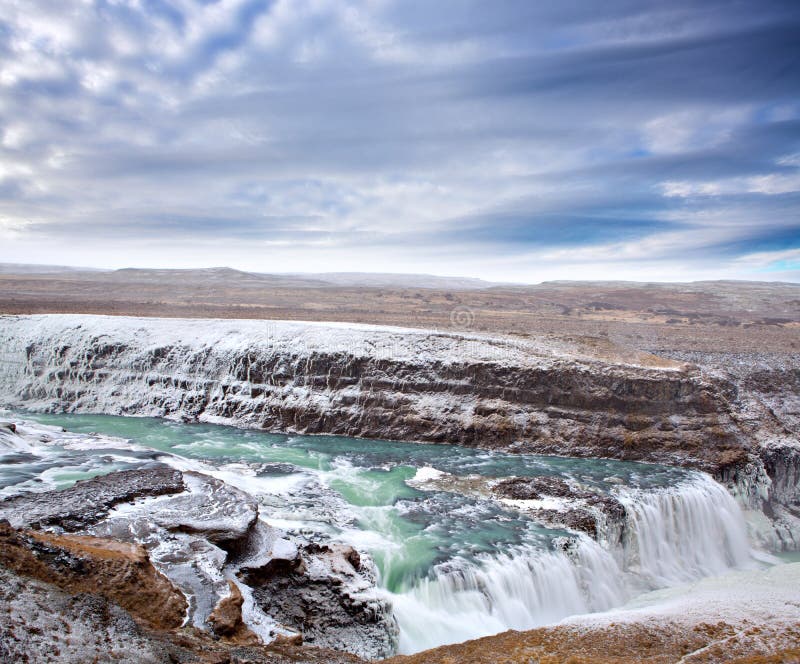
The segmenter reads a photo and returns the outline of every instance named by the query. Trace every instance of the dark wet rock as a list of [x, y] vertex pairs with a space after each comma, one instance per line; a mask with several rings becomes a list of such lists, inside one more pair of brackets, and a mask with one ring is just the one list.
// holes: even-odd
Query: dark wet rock
[[241, 574], [255, 577], [262, 575], [270, 577], [276, 573], [288, 573], [296, 569], [302, 561], [300, 550], [296, 542], [284, 536], [283, 532], [270, 526], [262, 521], [258, 521], [245, 538], [228, 548], [230, 563], [239, 569]]
[[545, 496], [558, 497], [575, 497], [575, 490], [563, 479], [551, 476], [544, 476], [540, 477], [516, 477], [505, 479], [494, 486], [495, 492], [504, 497], [520, 500], [539, 500]]
[[57, 527], [69, 532], [81, 530], [103, 519], [115, 505], [133, 501], [137, 498], [177, 493], [185, 490], [181, 473], [166, 466], [145, 469], [121, 471], [79, 482], [67, 489], [42, 493], [27, 493], [0, 501], [0, 518], [6, 519], [15, 527], [43, 528], [48, 527]]
[[16, 425], [14, 422], [6, 421], [0, 421], [0, 429], [4, 429], [14, 433], [16, 432]]
[[583, 532], [593, 538], [597, 538], [598, 532], [597, 514], [588, 510], [580, 508], [573, 508], [564, 511], [541, 509], [532, 511], [532, 515], [538, 520], [547, 525], [566, 528], [574, 531]]
[[516, 477], [505, 479], [493, 485], [492, 490], [494, 495], [500, 498], [522, 501], [541, 501], [550, 498], [562, 499], [564, 508], [554, 509], [534, 504], [521, 506], [532, 516], [547, 525], [583, 532], [597, 539], [602, 531], [607, 532], [621, 526], [625, 516], [625, 507], [611, 495], [579, 488], [561, 478], [549, 476], [541, 477]]
[[398, 635], [397, 626], [387, 602], [377, 594], [373, 573], [363, 563], [359, 554], [350, 546], [336, 544], [324, 545], [309, 543], [302, 547], [296, 559], [274, 559], [261, 567], [242, 569], [241, 578], [253, 588], [253, 598], [261, 608], [284, 626], [301, 634], [304, 643], [348, 651], [370, 659], [386, 657], [394, 652]]
[[275, 462], [271, 463], [254, 464], [253, 468], [257, 475], [288, 475], [298, 472], [299, 468], [293, 464], [282, 462]]

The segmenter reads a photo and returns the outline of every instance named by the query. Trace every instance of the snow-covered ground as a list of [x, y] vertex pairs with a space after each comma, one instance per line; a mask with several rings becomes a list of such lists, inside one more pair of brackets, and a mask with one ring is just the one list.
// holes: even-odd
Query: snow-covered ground
[[777, 627], [781, 625], [797, 625], [800, 621], [800, 563], [786, 563], [759, 569], [732, 571], [723, 575], [704, 578], [694, 583], [665, 588], [641, 595], [624, 606], [607, 612], [571, 617], [560, 623], [594, 628], [623, 623], [662, 623], [672, 621], [693, 625], [714, 621], [723, 621], [732, 625], [767, 624]]

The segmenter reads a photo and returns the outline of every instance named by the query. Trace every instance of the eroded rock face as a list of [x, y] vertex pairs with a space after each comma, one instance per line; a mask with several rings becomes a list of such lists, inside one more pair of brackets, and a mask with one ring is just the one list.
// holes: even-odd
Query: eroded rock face
[[737, 427], [739, 437], [751, 442], [749, 453], [742, 455], [728, 455], [715, 471], [716, 478], [728, 486], [744, 507], [752, 511], [756, 521], [763, 521], [752, 535], [764, 545], [775, 549], [800, 550], [800, 420], [800, 354], [788, 355], [761, 353], [756, 350], [748, 353], [714, 352], [683, 352], [659, 350], [661, 354], [683, 361], [690, 361], [701, 365], [708, 374], [722, 377], [736, 387], [737, 399], [731, 403], [731, 415]]
[[189, 472], [183, 475], [188, 491], [174, 497], [153, 504], [148, 515], [151, 520], [166, 529], [190, 533], [200, 533], [209, 541], [220, 544], [231, 543], [243, 538], [253, 526], [258, 516], [258, 507], [256, 501], [249, 495], [214, 478]]
[[[370, 327], [264, 321], [211, 321], [51, 315], [0, 318], [0, 344], [7, 359], [0, 368], [0, 400], [38, 409], [149, 415], [211, 421], [276, 430], [461, 444], [523, 452], [645, 461], [698, 468], [726, 481], [754, 510], [764, 500], [790, 530], [796, 498], [785, 499], [782, 466], [773, 468], [763, 450], [780, 448], [800, 458], [800, 368], [796, 357], [784, 355], [680, 352], [662, 348], [645, 349], [659, 356], [633, 352], [629, 360], [619, 354], [590, 353], [566, 342]], [[755, 463], [764, 473], [744, 471]]]
[[309, 543], [299, 549], [294, 560], [276, 560], [262, 566], [241, 569], [241, 577], [253, 590], [253, 597], [259, 606], [283, 625], [300, 633], [304, 643], [353, 652], [368, 659], [383, 658], [395, 652], [398, 629], [387, 602], [377, 591], [372, 570], [363, 565], [358, 552], [351, 547], [337, 544], [321, 545]]
[[152, 560], [186, 596], [189, 602], [189, 622], [199, 629], [209, 629], [208, 619], [213, 609], [230, 590], [224, 572], [231, 562], [230, 550], [236, 550], [249, 540], [256, 527], [258, 507], [251, 496], [214, 478], [196, 473], [187, 472], [182, 474], [185, 491], [179, 494], [156, 497], [111, 514], [88, 529], [91, 534], [123, 541], [140, 543], [146, 548]]
[[242, 608], [244, 599], [240, 590], [234, 582], [229, 580], [229, 595], [221, 599], [209, 616], [209, 620], [214, 634], [227, 640], [236, 643], [254, 645], [260, 642], [258, 638], [244, 623], [242, 617]]
[[85, 592], [98, 594], [126, 609], [142, 623], [157, 629], [170, 629], [178, 627], [183, 623], [187, 606], [183, 595], [160, 573], [153, 567], [143, 547], [111, 540], [85, 536], [63, 535], [14, 529], [4, 520], [0, 525], [0, 564], [18, 573], [50, 583], [71, 593]]
[[705, 375], [692, 365], [655, 358], [647, 365], [590, 357], [546, 342], [406, 330], [247, 321], [178, 321], [113, 317], [32, 316], [0, 319], [0, 339], [12, 361], [0, 373], [0, 395], [5, 401], [56, 410], [94, 411], [203, 419], [275, 430], [435, 442], [577, 456], [599, 456], [693, 466], [712, 471], [747, 452], [748, 442], [740, 437], [730, 414], [730, 403], [737, 398], [735, 386], [723, 377]]
[[[189, 626], [244, 648], [278, 636], [282, 647], [292, 648], [303, 642], [378, 657], [393, 653], [397, 629], [388, 604], [377, 597], [374, 572], [352, 548], [340, 545], [322, 546], [294, 539], [258, 519], [258, 505], [251, 496], [214, 478], [201, 474], [158, 467], [139, 471], [123, 471], [77, 484], [70, 489], [18, 496], [0, 504], [19, 521], [44, 530], [15, 529], [6, 521], [0, 523], [0, 565], [72, 592], [93, 591], [124, 608], [144, 624], [160, 629], [175, 629], [188, 617]], [[274, 621], [275, 633], [254, 633], [244, 624], [244, 598], [238, 586], [229, 580], [237, 573], [254, 588], [254, 601]], [[67, 529], [78, 530], [81, 534], [58, 534]]]
[[164, 466], [147, 469], [122, 471], [78, 482], [70, 488], [55, 492], [31, 493], [13, 497], [0, 501], [0, 518], [7, 519], [13, 526], [34, 528], [57, 527], [69, 532], [82, 530], [104, 518], [115, 505], [131, 502], [137, 498], [179, 493], [185, 490], [181, 472]]

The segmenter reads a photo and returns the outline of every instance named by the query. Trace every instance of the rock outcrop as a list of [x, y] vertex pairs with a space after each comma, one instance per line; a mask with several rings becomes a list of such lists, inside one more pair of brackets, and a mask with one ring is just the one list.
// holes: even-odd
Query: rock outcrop
[[563, 343], [366, 326], [253, 321], [216, 321], [49, 315], [0, 318], [0, 345], [5, 349], [0, 377], [0, 398], [7, 402], [41, 409], [151, 415], [212, 421], [277, 430], [435, 442], [577, 456], [600, 456], [692, 466], [715, 472], [746, 457], [749, 447], [731, 416], [731, 404], [737, 397], [736, 387], [724, 378], [706, 375], [693, 365], [635, 353], [630, 361], [591, 355]]
[[[389, 605], [377, 591], [374, 567], [364, 563], [357, 550], [337, 544], [312, 543], [291, 537], [259, 520], [259, 508], [253, 497], [217, 479], [195, 472], [181, 472], [161, 465], [140, 470], [117, 472], [77, 483], [68, 489], [24, 494], [0, 501], [0, 536], [0, 566], [71, 593], [92, 592], [121, 607], [147, 628], [173, 631], [187, 620], [196, 629], [233, 645], [250, 646], [275, 639], [288, 649], [302, 643], [354, 653], [372, 659], [393, 654], [398, 630]], [[237, 575], [251, 588], [255, 611], [275, 628], [270, 634], [255, 634], [243, 621], [244, 598], [238, 585], [230, 580]]]
[[347, 653], [304, 646], [299, 647], [285, 644], [261, 645], [245, 645], [215, 638], [206, 632], [190, 628], [171, 630], [153, 630], [136, 622], [124, 608], [98, 594], [66, 592], [51, 584], [18, 574], [0, 565], [0, 599], [3, 609], [0, 613], [0, 661], [39, 664], [80, 664], [112, 661], [133, 664], [364, 664], [364, 660]]
[[230, 594], [219, 601], [209, 617], [209, 622], [215, 635], [228, 641], [240, 644], [254, 645], [260, 642], [256, 634], [251, 631], [245, 624], [242, 617], [242, 608], [244, 599], [239, 588], [234, 582], [228, 580]]
[[715, 476], [730, 488], [741, 504], [752, 512], [755, 520], [762, 514], [769, 520], [753, 536], [771, 549], [800, 550], [800, 425], [800, 355], [790, 356], [757, 352], [745, 353], [716, 352], [692, 353], [659, 349], [659, 353], [679, 361], [694, 362], [703, 367], [706, 374], [722, 378], [734, 386], [737, 396], [731, 405], [731, 416], [736, 426], [738, 438], [749, 443], [750, 453], [738, 462], [721, 465]]
[[62, 491], [24, 494], [0, 501], [0, 518], [6, 519], [15, 527], [24, 526], [30, 528], [56, 527], [68, 532], [81, 530], [103, 519], [115, 505], [131, 502], [138, 498], [180, 493], [185, 490], [181, 472], [164, 466], [149, 469], [121, 471], [112, 475], [101, 476], [80, 482]]
[[148, 517], [156, 524], [168, 530], [189, 533], [199, 533], [210, 542], [223, 546], [227, 544], [232, 545], [246, 536], [258, 518], [258, 507], [253, 497], [214, 478], [195, 473], [187, 472], [182, 475], [189, 491], [157, 503], [149, 510]]
[[376, 590], [373, 572], [363, 566], [358, 552], [352, 547], [339, 544], [323, 545], [308, 543], [298, 549], [295, 558], [274, 559], [259, 567], [244, 567], [239, 575], [252, 589], [254, 600], [263, 610], [284, 625], [302, 634], [304, 643], [341, 650], [354, 651], [354, 644], [364, 643], [355, 653], [370, 659], [382, 658], [396, 652], [398, 629], [387, 600]]
[[187, 607], [184, 597], [170, 581], [154, 568], [143, 547], [106, 539], [83, 536], [59, 535], [11, 528], [7, 521], [0, 521], [0, 565], [17, 573], [50, 583], [73, 594], [84, 592], [98, 594], [124, 608], [140, 622], [155, 629], [173, 629], [183, 624]]
[[792, 532], [800, 528], [800, 499], [796, 480], [800, 463], [800, 364], [784, 355], [779, 360], [654, 350], [661, 356], [631, 351], [630, 358], [560, 341], [481, 336], [408, 329], [329, 323], [147, 319], [100, 316], [45, 315], [0, 317], [0, 402], [39, 410], [163, 416], [277, 430], [456, 444], [511, 451], [656, 462], [702, 469], [727, 483], [746, 506], [764, 513], [770, 521], [761, 538], [788, 550], [799, 546]]
[[[621, 537], [621, 528], [625, 518], [625, 507], [612, 495], [587, 490], [572, 486], [564, 480], [556, 477], [513, 477], [494, 484], [491, 488], [492, 494], [507, 503], [518, 506], [543, 523], [585, 533], [596, 539], [601, 535], [616, 531]], [[548, 505], [554, 499], [563, 499], [563, 503], [556, 508]]]

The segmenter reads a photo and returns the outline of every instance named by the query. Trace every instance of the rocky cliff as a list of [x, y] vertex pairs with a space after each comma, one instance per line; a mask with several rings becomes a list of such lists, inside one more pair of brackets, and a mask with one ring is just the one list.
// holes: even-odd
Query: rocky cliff
[[277, 430], [457, 444], [514, 451], [577, 456], [597, 456], [689, 466], [706, 470], [728, 483], [745, 504], [789, 524], [769, 536], [784, 548], [797, 547], [791, 534], [797, 512], [798, 445], [797, 440], [798, 369], [769, 367], [742, 375], [725, 371], [724, 361], [707, 368], [702, 357], [666, 359], [633, 351], [627, 355], [556, 340], [529, 340], [358, 325], [253, 321], [219, 321], [56, 315], [0, 318], [0, 402], [39, 410], [163, 416]]

